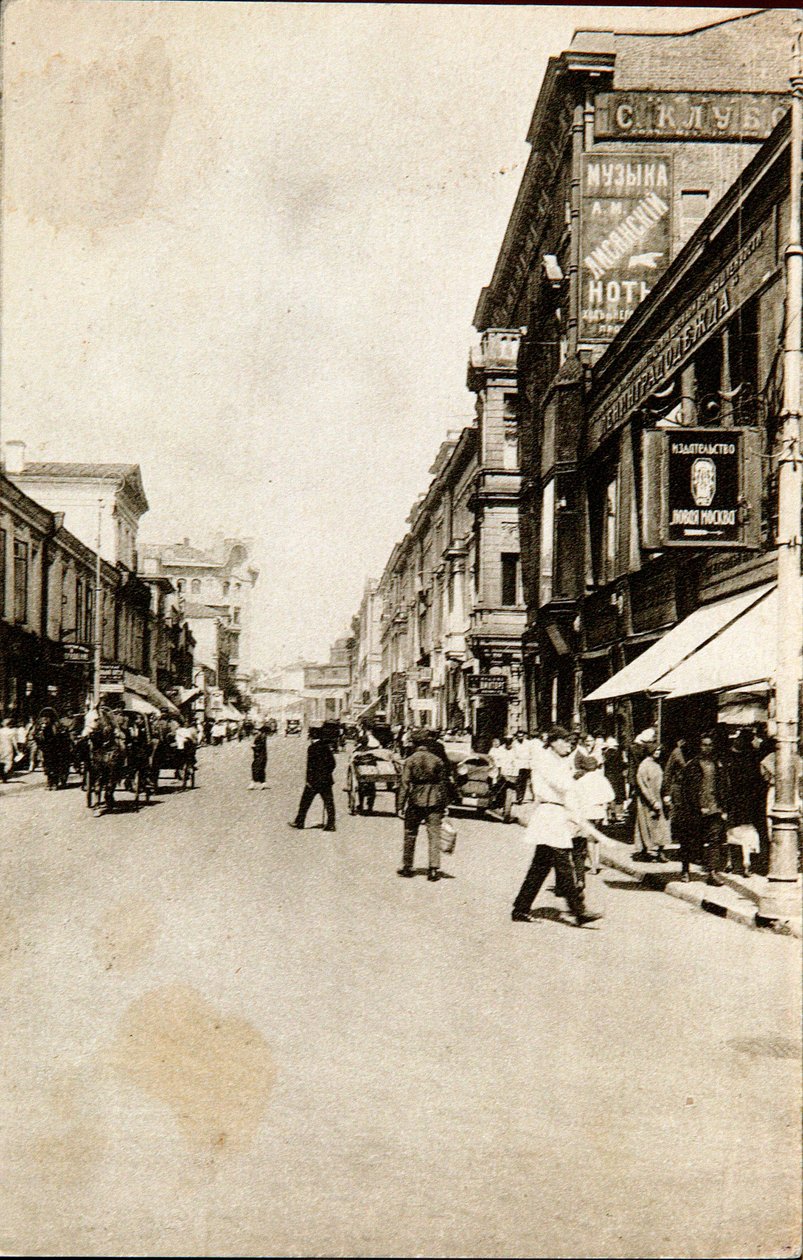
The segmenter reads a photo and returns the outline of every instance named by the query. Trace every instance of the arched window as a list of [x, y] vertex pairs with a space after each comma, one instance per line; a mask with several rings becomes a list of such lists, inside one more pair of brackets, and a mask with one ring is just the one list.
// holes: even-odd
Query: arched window
[[191, 593], [194, 595], [201, 595], [201, 581], [198, 579], [193, 579], [191, 583]]
[[230, 582], [225, 580], [222, 584], [222, 593], [224, 598], [228, 598], [230, 590]]
[[177, 590], [179, 594], [183, 594], [185, 587], [185, 582], [182, 578], [177, 581]]

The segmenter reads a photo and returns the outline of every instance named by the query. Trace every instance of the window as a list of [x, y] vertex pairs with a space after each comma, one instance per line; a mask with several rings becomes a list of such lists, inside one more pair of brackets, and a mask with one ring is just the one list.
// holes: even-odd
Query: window
[[201, 592], [201, 583], [199, 579], [193, 579], [191, 583], [191, 593], [195, 596], [200, 596]]
[[515, 606], [520, 602], [520, 557], [518, 553], [502, 553], [501, 558], [501, 605], [506, 606]]
[[618, 508], [618, 486], [617, 479], [615, 476], [606, 486], [602, 543], [601, 570], [603, 584], [613, 579], [615, 574], [617, 542]]
[[6, 565], [7, 543], [7, 534], [5, 530], [0, 530], [0, 616], [4, 616], [6, 612]]
[[233, 620], [234, 624], [239, 624], [240, 620], [240, 611], [241, 611], [239, 607], [235, 607], [233, 610]]
[[230, 590], [230, 582], [225, 580], [222, 584], [222, 595], [224, 599], [228, 598]]
[[184, 593], [185, 587], [185, 582], [183, 579], [179, 579], [176, 584], [177, 586], [177, 591], [180, 595]]
[[241, 589], [241, 585], [239, 582], [235, 582], [234, 587], [235, 594], [239, 594]]
[[681, 243], [685, 243], [694, 233], [708, 213], [710, 191], [703, 189], [697, 190], [682, 190], [680, 197], [680, 229]]
[[87, 640], [93, 641], [95, 640], [93, 619], [94, 595], [93, 587], [87, 581], [84, 596], [85, 602], [84, 619], [86, 636]]
[[83, 642], [85, 637], [84, 630], [84, 586], [83, 582], [80, 578], [76, 578], [75, 587], [75, 625], [76, 641]]
[[539, 591], [539, 602], [542, 606], [551, 600], [553, 591], [554, 545], [555, 513], [555, 482], [553, 478], [544, 486], [542, 500]]
[[27, 621], [28, 613], [29, 556], [29, 544], [15, 538], [14, 547], [14, 618], [16, 622], [23, 623]]

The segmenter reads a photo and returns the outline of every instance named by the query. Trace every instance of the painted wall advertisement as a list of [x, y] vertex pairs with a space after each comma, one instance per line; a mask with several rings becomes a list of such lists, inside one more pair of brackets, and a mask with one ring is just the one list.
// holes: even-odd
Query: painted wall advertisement
[[669, 265], [671, 254], [672, 157], [666, 154], [641, 151], [637, 154], [591, 152], [583, 155], [581, 203], [580, 341], [609, 341], [615, 336]]

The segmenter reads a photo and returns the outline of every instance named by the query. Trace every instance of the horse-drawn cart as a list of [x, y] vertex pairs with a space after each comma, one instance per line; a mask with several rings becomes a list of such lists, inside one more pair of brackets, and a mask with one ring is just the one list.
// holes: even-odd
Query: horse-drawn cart
[[380, 747], [375, 748], [356, 750], [352, 755], [348, 766], [346, 788], [350, 814], [372, 813], [378, 791], [392, 794], [394, 798], [394, 814], [398, 809], [398, 800], [400, 785], [400, 768], [398, 760], [390, 750]]

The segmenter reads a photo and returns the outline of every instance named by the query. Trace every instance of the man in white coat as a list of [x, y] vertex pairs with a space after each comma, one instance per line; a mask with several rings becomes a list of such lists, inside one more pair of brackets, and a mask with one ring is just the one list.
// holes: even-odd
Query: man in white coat
[[555, 727], [549, 733], [547, 745], [542, 751], [533, 746], [531, 766], [531, 780], [535, 801], [535, 807], [527, 827], [527, 836], [536, 842], [532, 861], [514, 903], [511, 918], [518, 922], [531, 922], [533, 904], [549, 872], [555, 869], [556, 883], [580, 926], [598, 920], [602, 915], [586, 910], [583, 890], [578, 883], [573, 856], [573, 839], [578, 830], [576, 818], [580, 812], [574, 800], [575, 782], [572, 763], [569, 758], [571, 747], [569, 735], [563, 728]]

